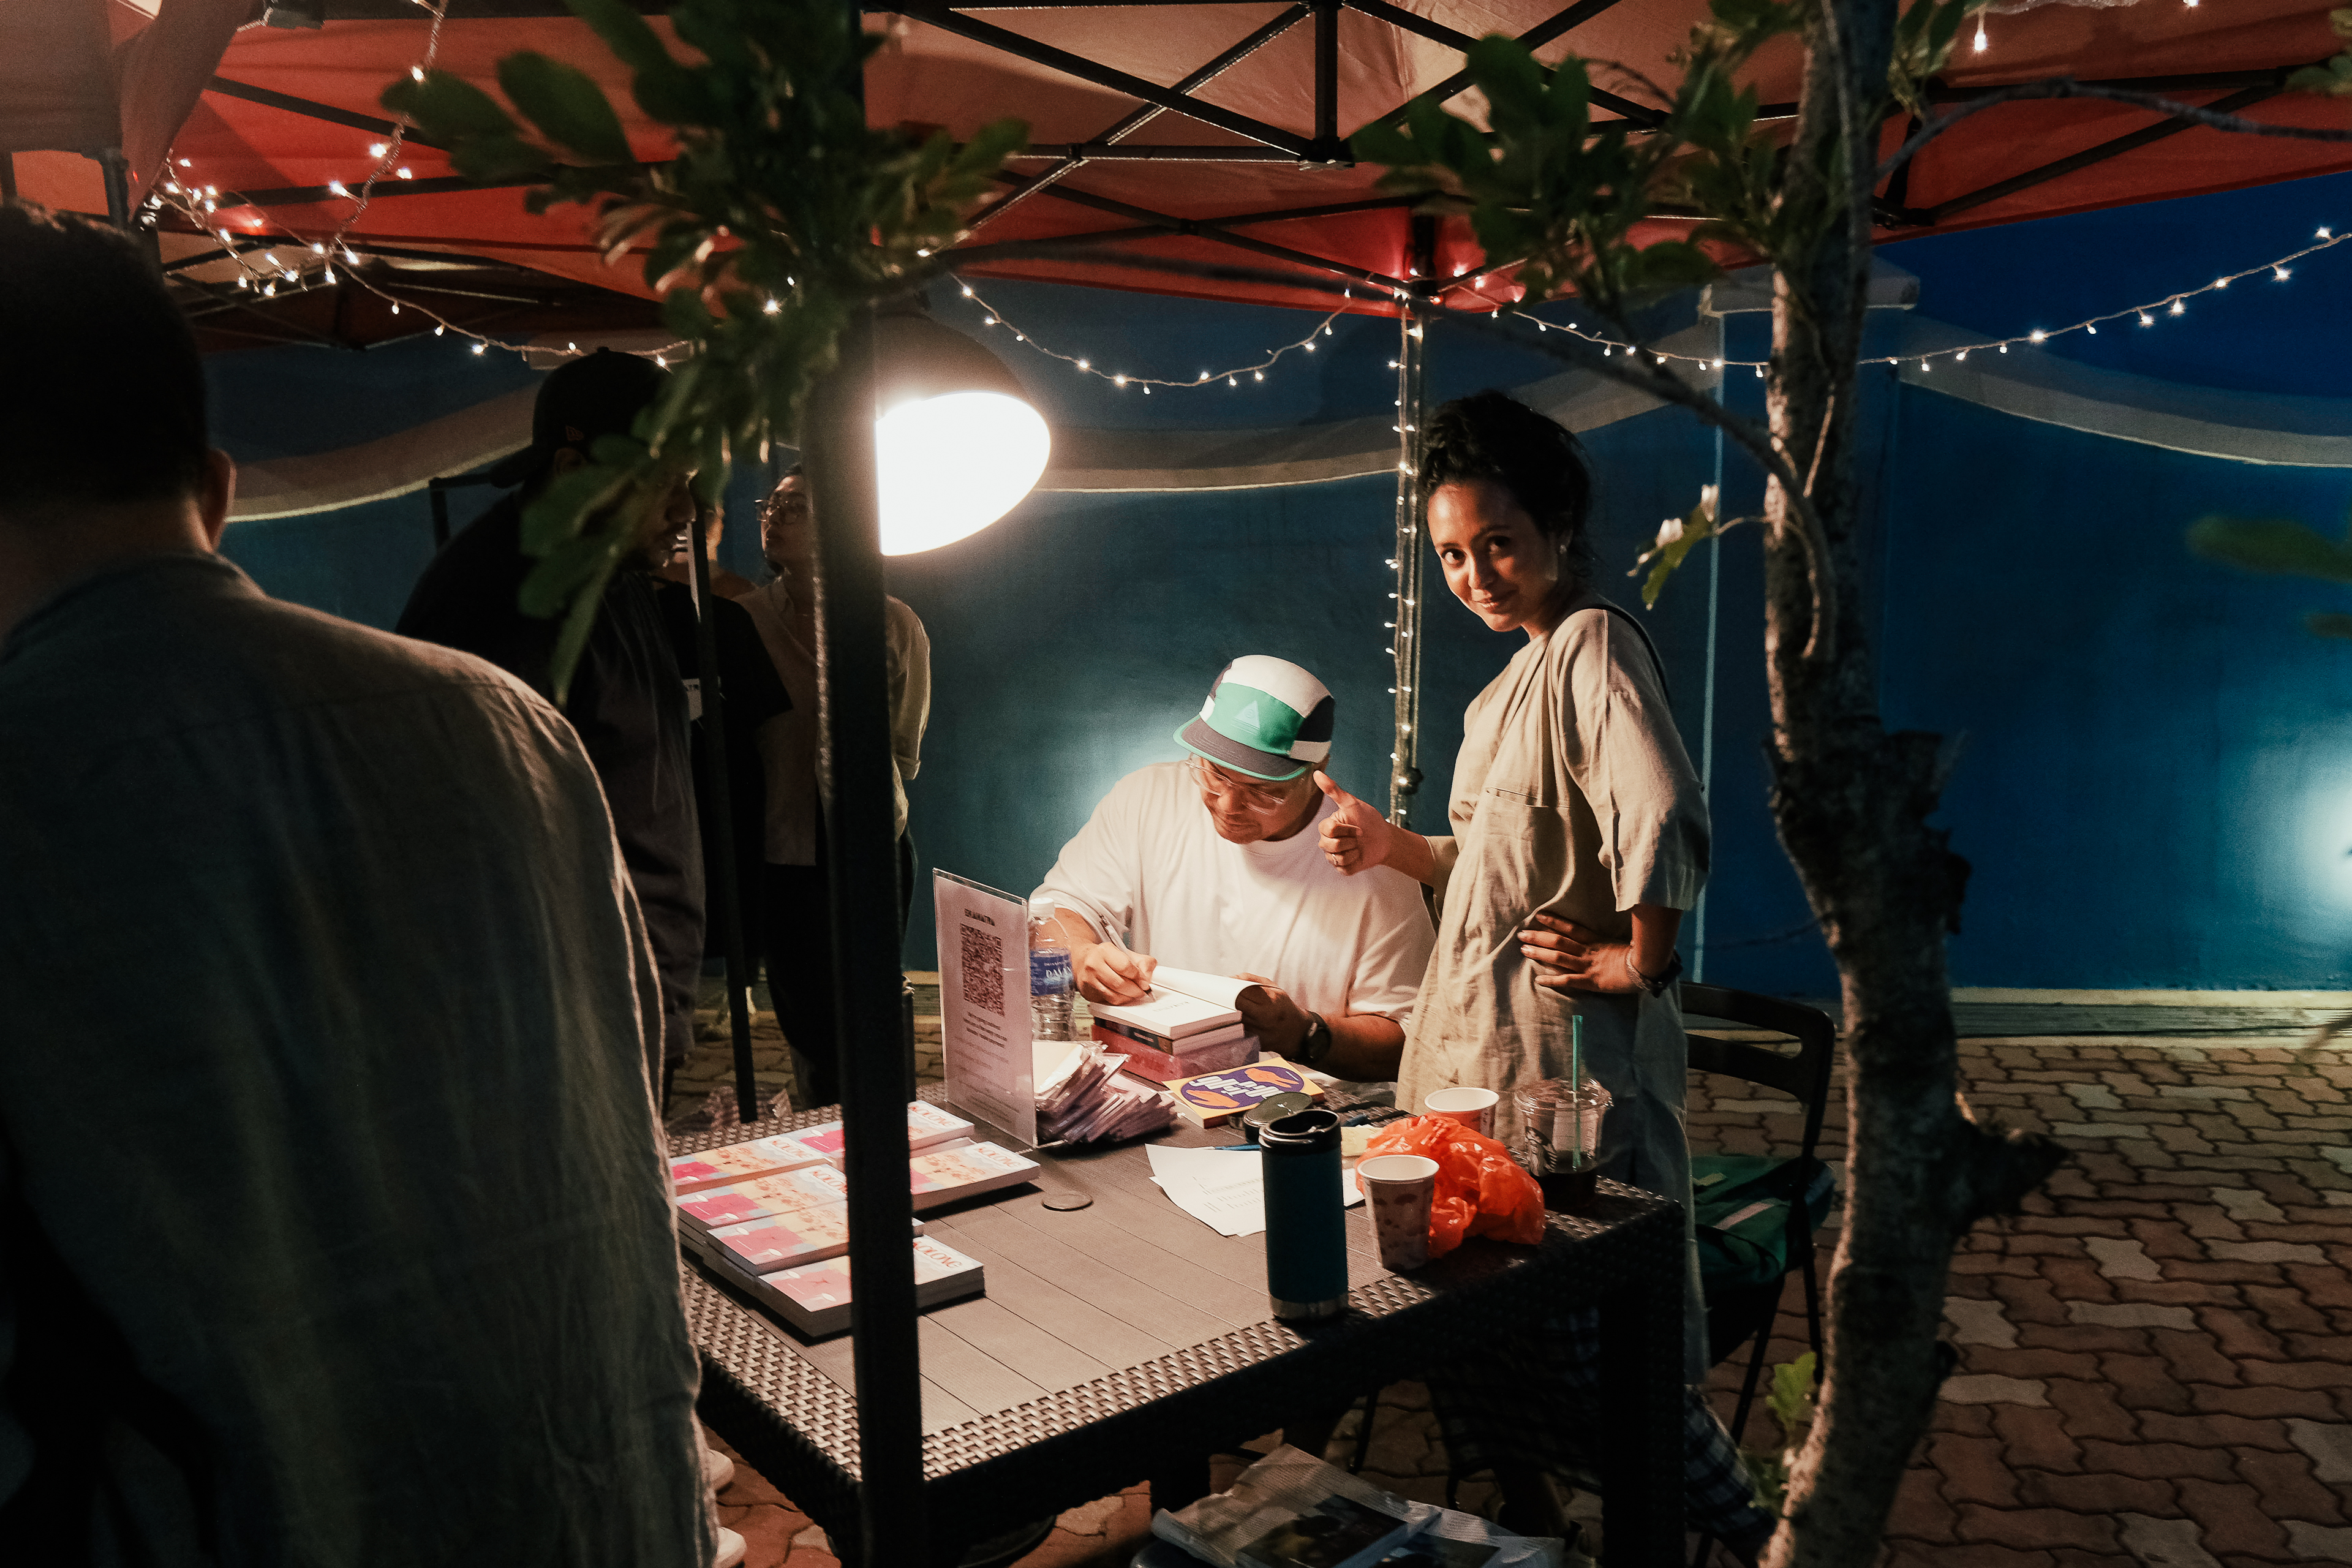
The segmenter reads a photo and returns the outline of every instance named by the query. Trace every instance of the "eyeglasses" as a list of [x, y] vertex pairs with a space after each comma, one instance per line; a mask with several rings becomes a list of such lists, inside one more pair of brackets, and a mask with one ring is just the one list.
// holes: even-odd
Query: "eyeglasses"
[[810, 498], [803, 492], [781, 492], [772, 495], [760, 504], [757, 514], [761, 521], [804, 520], [809, 514], [811, 507]]
[[1295, 792], [1271, 790], [1236, 778], [1196, 754], [1191, 761], [1197, 784], [1206, 793], [1223, 798], [1230, 795], [1244, 810], [1262, 815], [1271, 815], [1295, 808]]

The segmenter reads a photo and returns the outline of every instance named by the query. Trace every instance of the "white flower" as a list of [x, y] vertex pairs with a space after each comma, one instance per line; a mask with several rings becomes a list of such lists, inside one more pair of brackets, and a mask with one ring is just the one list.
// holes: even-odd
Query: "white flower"
[[1719, 493], [1718, 487], [1714, 485], [1702, 486], [1699, 510], [1710, 518], [1716, 515]]
[[1670, 517], [1662, 521], [1656, 538], [1656, 546], [1664, 548], [1678, 542], [1684, 537], [1685, 525], [1682, 519]]

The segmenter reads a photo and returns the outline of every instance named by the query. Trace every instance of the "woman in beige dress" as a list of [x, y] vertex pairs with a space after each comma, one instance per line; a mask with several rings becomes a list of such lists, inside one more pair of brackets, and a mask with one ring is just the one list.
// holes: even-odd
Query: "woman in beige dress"
[[1554, 422], [1493, 391], [1444, 405], [1432, 419], [1423, 460], [1430, 535], [1450, 590], [1494, 632], [1525, 632], [1527, 643], [1466, 710], [1449, 814], [1452, 836], [1425, 837], [1391, 826], [1366, 803], [1349, 798], [1321, 828], [1326, 855], [1344, 871], [1386, 864], [1433, 887], [1438, 900], [1438, 942], [1415, 1005], [1400, 1069], [1399, 1104], [1416, 1109], [1432, 1091], [1461, 1084], [1502, 1090], [1496, 1135], [1512, 1142], [1518, 1131], [1508, 1091], [1517, 1084], [1570, 1074], [1572, 1019], [1581, 1017], [1584, 1068], [1614, 1100], [1603, 1127], [1602, 1173], [1689, 1204], [1688, 1157], [1682, 1130], [1685, 1048], [1675, 989], [1680, 922], [1706, 879], [1708, 830], [1705, 798], [1673, 721], [1657, 656], [1637, 621], [1594, 593], [1586, 531], [1591, 481], [1574, 437]]

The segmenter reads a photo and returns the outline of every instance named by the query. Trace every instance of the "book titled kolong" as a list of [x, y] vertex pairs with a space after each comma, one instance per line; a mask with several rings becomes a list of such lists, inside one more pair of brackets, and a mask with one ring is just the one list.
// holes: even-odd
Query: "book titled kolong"
[[957, 1140], [916, 1153], [908, 1163], [913, 1207], [919, 1210], [1028, 1181], [1039, 1168], [1038, 1163], [991, 1143]]
[[1279, 1094], [1302, 1093], [1319, 1099], [1323, 1093], [1318, 1084], [1296, 1068], [1276, 1059], [1178, 1080], [1167, 1086], [1180, 1115], [1200, 1126], [1216, 1126], [1237, 1116], [1261, 1101]]
[[[906, 1111], [910, 1152], [923, 1150], [958, 1138], [968, 1138], [974, 1129], [971, 1122], [928, 1102], [910, 1101]], [[843, 1157], [846, 1140], [843, 1122], [835, 1120], [781, 1136], [806, 1152], [838, 1165]]]
[[804, 1168], [824, 1163], [825, 1155], [804, 1147], [788, 1135], [778, 1135], [677, 1156], [667, 1162], [674, 1192], [682, 1194], [766, 1175]]
[[819, 1165], [698, 1191], [677, 1199], [683, 1223], [709, 1230], [845, 1201], [849, 1189], [842, 1173], [828, 1165]]
[[[849, 1328], [852, 1300], [850, 1268], [846, 1257], [762, 1276], [756, 1281], [759, 1298], [799, 1331], [814, 1337], [838, 1332]], [[982, 1263], [927, 1236], [912, 1241], [918, 1308], [929, 1308], [980, 1293], [984, 1289], [984, 1271]]]

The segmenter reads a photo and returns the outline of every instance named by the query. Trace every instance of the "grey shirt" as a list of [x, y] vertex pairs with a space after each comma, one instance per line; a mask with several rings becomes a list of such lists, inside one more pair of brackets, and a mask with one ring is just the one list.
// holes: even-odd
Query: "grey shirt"
[[0, 1540], [69, 1531], [65, 1561], [169, 1563], [524, 1562], [699, 1568], [709, 1550], [690, 1408], [697, 1383], [646, 1076], [657, 994], [645, 934], [594, 774], [571, 727], [520, 682], [484, 663], [270, 600], [216, 556], [159, 555], [83, 580], [32, 614], [0, 653]]

